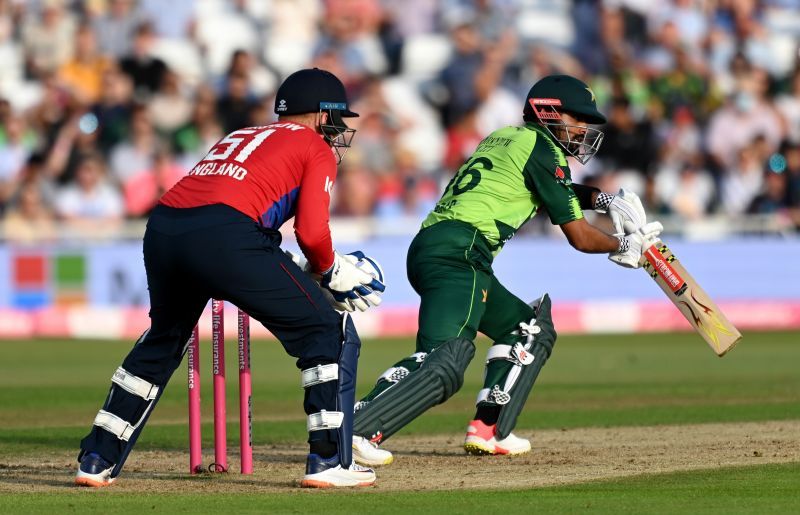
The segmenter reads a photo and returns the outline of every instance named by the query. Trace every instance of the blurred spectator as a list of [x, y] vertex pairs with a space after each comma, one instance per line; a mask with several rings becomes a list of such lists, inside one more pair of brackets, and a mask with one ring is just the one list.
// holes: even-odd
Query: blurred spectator
[[134, 0], [109, 0], [107, 10], [94, 20], [94, 29], [97, 36], [100, 49], [103, 54], [107, 54], [117, 59], [132, 52], [132, 43], [134, 39], [136, 30], [144, 20], [140, 12], [136, 9]]
[[155, 153], [158, 145], [156, 134], [153, 128], [147, 108], [143, 105], [136, 105], [132, 111], [131, 120], [131, 131], [128, 139], [121, 142], [112, 149], [110, 156], [111, 177], [124, 186], [134, 175], [144, 170], [148, 170], [152, 165], [152, 157]]
[[775, 214], [781, 212], [789, 207], [787, 190], [787, 184], [786, 175], [782, 173], [776, 173], [768, 170], [764, 174], [764, 182], [763, 191], [754, 198], [747, 209], [747, 213], [762, 214]]
[[119, 220], [123, 214], [123, 201], [121, 196], [105, 177], [105, 167], [101, 157], [96, 155], [85, 156], [78, 165], [75, 180], [57, 192], [55, 202], [56, 211], [58, 216], [67, 221], [84, 224], [88, 227], [96, 226], [91, 222], [111, 222]]
[[248, 77], [245, 75], [238, 74], [229, 76], [226, 89], [219, 98], [216, 105], [216, 110], [218, 115], [224, 132], [227, 133], [240, 129], [249, 125], [250, 113], [257, 105], [255, 98], [250, 94]]
[[0, 145], [0, 212], [8, 200], [19, 178], [20, 171], [30, 155], [33, 141], [26, 139], [26, 133], [25, 120], [21, 116], [13, 114], [5, 119]]
[[220, 82], [218, 89], [219, 93], [227, 90], [228, 84], [230, 77], [239, 76], [244, 76], [248, 78], [249, 94], [258, 97], [262, 97], [274, 93], [278, 85], [276, 77], [262, 65], [258, 63], [252, 54], [246, 50], [240, 49], [234, 52], [231, 56], [231, 62], [225, 75]]
[[194, 166], [216, 142], [224, 136], [222, 127], [216, 118], [216, 108], [214, 95], [211, 89], [201, 87], [197, 92], [191, 120], [176, 132], [173, 144], [176, 150], [180, 155], [180, 160], [186, 168]]
[[643, 175], [649, 173], [652, 164], [657, 160], [657, 147], [654, 140], [654, 133], [652, 125], [646, 120], [638, 122], [633, 118], [629, 101], [624, 98], [617, 98], [612, 103], [609, 113], [609, 119], [608, 124], [605, 128], [603, 142], [597, 156], [602, 159], [604, 166], [609, 166], [617, 170], [628, 170]]
[[338, 175], [334, 190], [335, 194], [334, 213], [339, 216], [362, 217], [371, 215], [374, 208], [377, 190], [377, 182], [374, 175], [361, 166], [357, 152], [349, 153], [347, 160], [343, 161], [341, 170]]
[[431, 178], [424, 175], [417, 166], [415, 154], [400, 149], [395, 157], [398, 173], [385, 175], [381, 179], [377, 195], [377, 203], [375, 207], [375, 216], [387, 220], [395, 219], [401, 217], [424, 217], [434, 206], [440, 195], [437, 183]]
[[692, 161], [684, 163], [678, 168], [666, 167], [658, 171], [655, 177], [653, 192], [655, 202], [648, 203], [659, 211], [677, 215], [687, 220], [697, 220], [702, 218], [708, 211], [714, 197], [714, 181], [708, 172], [698, 167], [697, 158]]
[[696, 116], [703, 114], [708, 87], [703, 77], [694, 71], [694, 66], [685, 48], [677, 48], [674, 52], [673, 67], [653, 80], [651, 86], [651, 97], [663, 103], [665, 115], [670, 118], [675, 110], [681, 107], [691, 109]]
[[688, 158], [692, 159], [701, 155], [702, 149], [702, 135], [701, 130], [688, 108], [679, 108], [675, 112], [671, 123], [667, 124], [660, 135], [660, 154], [655, 157], [663, 166], [676, 168]]
[[197, 0], [140, 0], [139, 6], [143, 17], [150, 21], [153, 25], [154, 30], [158, 36], [166, 38], [181, 39], [190, 36], [194, 30], [196, 4]]
[[789, 90], [776, 98], [776, 107], [777, 111], [784, 121], [786, 128], [787, 138], [795, 144], [800, 144], [800, 66], [793, 74], [789, 83]]
[[48, 205], [43, 199], [40, 188], [33, 181], [22, 185], [11, 208], [7, 211], [3, 220], [3, 234], [11, 241], [25, 243], [51, 240], [55, 238], [57, 234], [53, 213]]
[[76, 25], [74, 16], [64, 8], [64, 0], [42, 0], [41, 5], [41, 12], [31, 10], [23, 21], [21, 29], [22, 35], [22, 41], [28, 73], [31, 77], [40, 77], [44, 74], [55, 72], [61, 65], [69, 60], [73, 53], [73, 44]]
[[790, 205], [800, 208], [800, 143], [792, 143], [784, 145], [780, 155], [783, 157], [783, 163], [779, 161], [777, 165], [772, 168], [775, 172], [787, 174], [787, 194]]
[[141, 217], [149, 214], [162, 195], [185, 175], [185, 169], [179, 166], [171, 153], [164, 148], [157, 150], [152, 160], [152, 167], [138, 171], [126, 181], [123, 187], [126, 215], [133, 217]]
[[387, 61], [378, 34], [382, 13], [381, 6], [378, 0], [328, 0], [326, 4], [326, 10], [323, 20], [323, 32], [317, 43], [314, 55], [334, 54], [343, 65], [344, 74], [341, 79], [347, 85], [357, 84], [369, 75], [386, 73]]
[[102, 92], [99, 101], [92, 106], [92, 112], [97, 118], [99, 125], [98, 143], [103, 153], [109, 153], [111, 148], [126, 138], [129, 131], [130, 116], [133, 93], [132, 80], [116, 68], [110, 68], [103, 73], [102, 80]]
[[449, 126], [455, 123], [469, 111], [474, 109], [479, 102], [474, 83], [482, 62], [482, 57], [481, 53], [482, 45], [480, 34], [470, 20], [456, 25], [450, 31], [450, 35], [454, 48], [454, 53], [447, 67], [442, 71], [441, 80], [447, 95], [443, 116], [444, 125]]
[[59, 68], [57, 76], [60, 83], [83, 104], [91, 105], [99, 100], [103, 85], [103, 75], [109, 68], [111, 64], [108, 58], [98, 53], [95, 36], [91, 26], [83, 24], [78, 28], [75, 38], [75, 52], [73, 57]]
[[193, 106], [188, 92], [181, 82], [180, 76], [167, 68], [164, 74], [159, 90], [155, 93], [147, 106], [149, 114], [154, 126], [163, 134], [170, 135], [188, 122], [191, 116]]
[[737, 155], [759, 135], [763, 136], [772, 148], [776, 148], [782, 137], [782, 122], [770, 105], [761, 99], [751, 90], [741, 89], [720, 109], [713, 114], [710, 119], [707, 136], [707, 143], [710, 154], [716, 165], [723, 169], [736, 165]]
[[130, 54], [126, 54], [120, 61], [120, 69], [132, 79], [136, 94], [141, 98], [148, 98], [160, 87], [167, 69], [166, 64], [159, 58], [151, 54], [155, 38], [152, 27], [149, 23], [143, 23], [136, 28], [132, 51]]
[[727, 169], [721, 180], [721, 206], [725, 213], [732, 215], [738, 215], [745, 212], [762, 187], [763, 179], [763, 161], [760, 160], [756, 142], [739, 150], [736, 155], [737, 160], [733, 166]]

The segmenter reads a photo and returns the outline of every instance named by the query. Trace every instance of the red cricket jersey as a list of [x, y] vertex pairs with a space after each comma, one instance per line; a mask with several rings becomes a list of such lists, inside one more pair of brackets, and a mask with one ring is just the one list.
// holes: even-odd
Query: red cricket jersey
[[315, 131], [304, 125], [291, 122], [278, 122], [265, 126], [244, 128], [231, 133], [217, 143], [199, 163], [161, 198], [160, 203], [170, 207], [186, 208], [225, 203], [270, 228], [277, 229], [291, 217], [295, 217], [294, 227], [297, 240], [314, 271], [319, 272], [327, 270], [333, 263], [333, 250], [329, 226], [330, 193], [337, 174], [336, 160], [331, 149]]

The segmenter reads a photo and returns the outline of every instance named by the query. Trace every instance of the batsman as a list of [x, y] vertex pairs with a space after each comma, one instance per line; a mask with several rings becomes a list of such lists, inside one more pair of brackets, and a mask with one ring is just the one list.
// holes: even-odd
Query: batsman
[[[415, 352], [381, 374], [375, 386], [355, 407], [353, 451], [355, 461], [372, 466], [392, 463], [392, 453], [377, 446], [431, 407], [446, 401], [461, 388], [465, 371], [475, 352], [474, 340], [478, 330], [494, 341], [486, 357], [484, 385], [477, 395], [475, 416], [468, 426], [464, 446], [467, 453], [496, 455], [528, 453], [530, 442], [511, 433], [537, 377], [553, 351], [556, 334], [551, 315], [551, 301], [547, 293], [529, 304], [512, 294], [495, 278], [491, 262], [524, 223], [544, 209], [553, 224], [559, 226], [574, 249], [587, 253], [606, 253], [613, 262], [628, 268], [638, 268], [643, 248], [663, 230], [659, 222], [647, 223], [639, 197], [623, 188], [616, 196], [572, 182], [567, 155], [584, 164], [598, 151], [604, 133], [590, 125], [604, 124], [607, 118], [598, 111], [592, 89], [572, 76], [556, 75], [542, 78], [529, 90], [523, 110], [523, 125], [501, 128], [485, 138], [448, 184], [442, 196], [411, 243], [407, 258], [407, 276], [421, 300]], [[617, 234], [610, 235], [587, 222], [582, 211], [589, 209], [610, 213]], [[531, 266], [535, 266], [536, 256], [531, 256]]]

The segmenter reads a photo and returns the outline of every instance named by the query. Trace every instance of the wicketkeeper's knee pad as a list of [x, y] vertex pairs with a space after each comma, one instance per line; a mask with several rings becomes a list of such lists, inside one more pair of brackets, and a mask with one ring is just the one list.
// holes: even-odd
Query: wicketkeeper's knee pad
[[103, 407], [96, 415], [91, 433], [81, 442], [81, 451], [78, 458], [79, 462], [87, 450], [97, 452], [116, 464], [111, 476], [117, 477], [154, 407], [160, 399], [164, 386], [154, 384], [119, 367], [112, 377], [112, 385]]
[[354, 433], [378, 442], [388, 438], [428, 409], [445, 401], [460, 389], [463, 383], [464, 372], [474, 355], [475, 347], [472, 341], [464, 338], [456, 338], [448, 341], [427, 355], [419, 368], [399, 380], [391, 387], [363, 406], [356, 412], [354, 422]]
[[335, 410], [327, 410], [323, 409], [318, 412], [308, 414], [307, 423], [307, 429], [309, 433], [325, 430], [335, 430], [337, 437], [338, 452], [341, 466], [346, 469], [350, 467], [352, 456], [353, 417], [357, 374], [357, 366], [361, 343], [352, 320], [348, 314], [343, 314], [343, 336], [341, 349], [337, 363], [323, 364], [310, 368], [302, 370], [302, 386], [307, 390], [329, 382], [336, 382], [335, 400], [331, 399], [330, 405], [335, 406]]
[[550, 356], [557, 337], [552, 320], [550, 298], [546, 293], [537, 303], [531, 305], [535, 308], [535, 318], [519, 322], [519, 329], [515, 332], [517, 341], [513, 345], [495, 344], [488, 350], [486, 364], [486, 378], [493, 378], [492, 383], [479, 392], [476, 404], [480, 406], [500, 406], [500, 412], [497, 424], [497, 433], [499, 438], [505, 438], [511, 433], [540, 371]]

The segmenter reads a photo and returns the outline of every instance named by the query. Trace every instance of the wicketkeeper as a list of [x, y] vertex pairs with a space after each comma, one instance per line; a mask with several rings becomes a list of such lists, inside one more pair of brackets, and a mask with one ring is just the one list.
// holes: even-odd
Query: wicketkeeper
[[[551, 300], [546, 293], [530, 305], [509, 292], [493, 275], [492, 260], [521, 226], [544, 208], [552, 223], [560, 227], [575, 250], [588, 253], [608, 253], [610, 259], [621, 266], [637, 268], [645, 243], [660, 233], [661, 223], [645, 224], [645, 213], [637, 196], [625, 190], [614, 196], [597, 189], [572, 183], [567, 155], [585, 164], [598, 150], [604, 134], [590, 125], [606, 123], [606, 118], [597, 110], [594, 94], [585, 83], [566, 75], [544, 77], [530, 89], [523, 110], [524, 125], [501, 128], [485, 138], [447, 186], [441, 198], [410, 245], [407, 260], [408, 279], [421, 298], [415, 353], [395, 364], [380, 376], [374, 388], [357, 404], [354, 425], [354, 459], [370, 466], [390, 463], [393, 455], [377, 446], [431, 407], [444, 402], [462, 386], [464, 372], [476, 351], [473, 342], [479, 330], [494, 341], [487, 354], [484, 385], [477, 395], [475, 418], [468, 425], [464, 448], [470, 454], [518, 454], [531, 450], [530, 442], [511, 433], [539, 372], [550, 356], [557, 336], [551, 317]], [[617, 234], [610, 235], [588, 223], [582, 214], [587, 208], [611, 214]]]
[[[359, 115], [349, 110], [343, 85], [333, 74], [316, 68], [298, 71], [287, 78], [278, 90], [274, 108], [280, 120], [270, 125], [239, 129], [222, 138], [192, 170], [162, 198], [149, 220], [144, 238], [144, 260], [149, 287], [151, 328], [145, 332], [113, 375], [111, 389], [88, 435], [82, 440], [76, 484], [103, 487], [114, 482], [168, 382], [184, 356], [191, 333], [210, 297], [230, 301], [268, 328], [296, 360], [301, 373], [310, 449], [302, 485], [312, 487], [369, 485], [375, 481], [374, 471], [352, 463], [351, 444], [355, 380], [360, 341], [350, 317], [333, 310], [351, 311], [379, 304], [384, 285], [355, 266], [355, 258], [341, 255], [333, 250], [328, 222], [330, 195], [343, 152], [350, 146], [354, 132], [343, 119]], [[281, 251], [279, 227], [293, 216], [296, 237], [312, 272], [322, 277], [317, 284]], [[329, 291], [333, 307], [323, 294], [320, 286]]]

